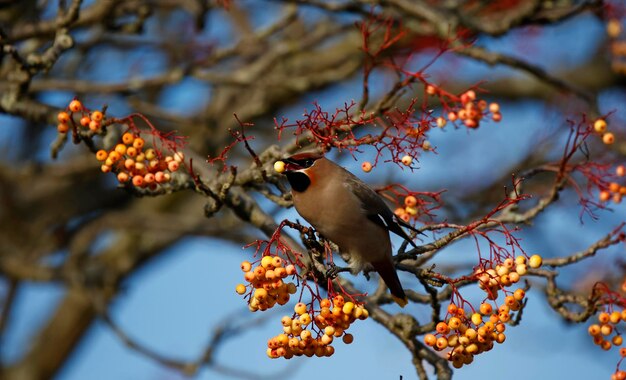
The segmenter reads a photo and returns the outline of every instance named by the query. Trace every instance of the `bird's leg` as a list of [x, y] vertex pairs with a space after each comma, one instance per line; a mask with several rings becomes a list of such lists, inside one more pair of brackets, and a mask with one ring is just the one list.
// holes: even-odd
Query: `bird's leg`
[[342, 272], [346, 272], [350, 271], [350, 268], [346, 267], [340, 267], [335, 264], [331, 262], [331, 263], [328, 264], [328, 268], [326, 272], [326, 277], [329, 278], [333, 279]]

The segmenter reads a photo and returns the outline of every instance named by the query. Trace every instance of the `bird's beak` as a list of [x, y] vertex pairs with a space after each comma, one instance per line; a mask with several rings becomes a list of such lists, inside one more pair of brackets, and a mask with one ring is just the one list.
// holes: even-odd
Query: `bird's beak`
[[295, 161], [290, 158], [287, 158], [282, 160], [285, 164], [285, 172], [296, 171], [302, 169], [303, 169], [303, 167]]

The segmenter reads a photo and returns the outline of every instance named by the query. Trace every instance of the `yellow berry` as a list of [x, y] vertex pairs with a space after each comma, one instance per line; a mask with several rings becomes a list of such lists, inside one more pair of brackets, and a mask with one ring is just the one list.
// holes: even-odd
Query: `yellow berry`
[[436, 123], [439, 128], [444, 128], [447, 123], [446, 119], [442, 117], [438, 117], [436, 120]]
[[241, 284], [237, 284], [235, 289], [237, 294], [243, 295], [246, 291], [246, 289], [245, 285]]
[[605, 132], [607, 125], [606, 121], [603, 119], [597, 119], [594, 123], [593, 127], [596, 132], [601, 133]]
[[91, 114], [91, 119], [95, 121], [99, 122], [103, 119], [103, 115], [102, 112], [98, 111], [93, 111]]
[[272, 262], [272, 256], [263, 256], [261, 262], [262, 267], [266, 269], [273, 269]]
[[96, 159], [99, 161], [105, 161], [107, 158], [108, 157], [108, 153], [104, 150], [100, 150], [96, 152]]
[[81, 111], [83, 107], [81, 102], [77, 100], [72, 100], [74, 101], [71, 101], [68, 108], [73, 112], [79, 112]]
[[245, 272], [249, 272], [251, 269], [251, 263], [247, 261], [243, 261], [240, 266], [242, 271]]
[[304, 303], [300, 302], [294, 306], [294, 310], [297, 314], [301, 315], [305, 313], [306, 311], [306, 306]]
[[541, 256], [537, 255], [534, 255], [530, 257], [529, 262], [529, 266], [534, 269], [539, 268], [542, 264], [542, 260]]
[[283, 173], [285, 170], [285, 164], [284, 162], [279, 160], [274, 163], [274, 170], [278, 173]]

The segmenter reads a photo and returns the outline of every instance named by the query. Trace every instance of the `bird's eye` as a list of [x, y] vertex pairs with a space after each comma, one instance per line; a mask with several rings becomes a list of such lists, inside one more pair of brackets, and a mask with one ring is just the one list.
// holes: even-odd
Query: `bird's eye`
[[304, 163], [304, 166], [307, 167], [307, 168], [312, 166], [314, 162], [315, 161], [311, 159], [307, 159]]

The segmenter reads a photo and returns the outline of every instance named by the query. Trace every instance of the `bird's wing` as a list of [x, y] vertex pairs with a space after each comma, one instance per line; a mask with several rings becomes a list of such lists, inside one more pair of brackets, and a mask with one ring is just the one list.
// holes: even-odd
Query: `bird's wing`
[[[398, 218], [389, 208], [384, 201], [376, 192], [351, 173], [348, 173], [345, 184], [354, 195], [360, 200], [362, 209], [365, 211], [367, 218], [389, 231], [394, 233], [406, 240], [416, 248], [417, 246], [402, 228], [401, 225], [408, 225], [404, 221]], [[412, 229], [412, 226], [408, 226]]]

